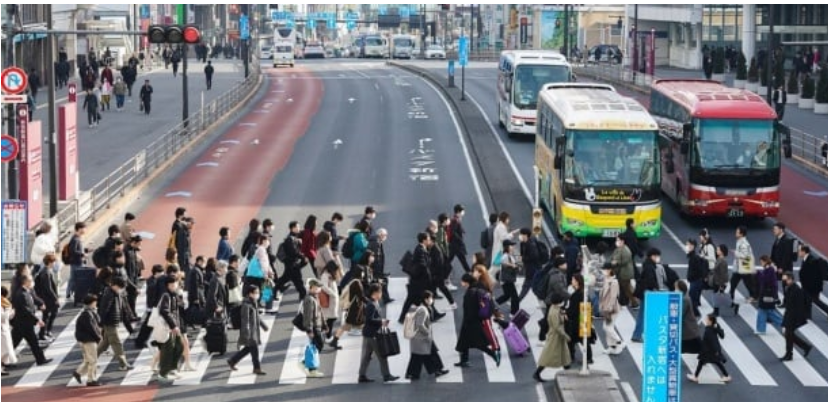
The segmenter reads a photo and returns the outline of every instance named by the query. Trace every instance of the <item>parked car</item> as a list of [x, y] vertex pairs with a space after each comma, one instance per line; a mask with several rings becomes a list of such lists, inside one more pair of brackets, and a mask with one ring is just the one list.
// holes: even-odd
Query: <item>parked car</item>
[[444, 49], [441, 45], [434, 44], [430, 44], [427, 48], [424, 56], [428, 59], [446, 59], [446, 53]]
[[260, 49], [260, 53], [259, 58], [262, 60], [268, 60], [273, 59], [272, 47], [268, 46], [262, 46]]

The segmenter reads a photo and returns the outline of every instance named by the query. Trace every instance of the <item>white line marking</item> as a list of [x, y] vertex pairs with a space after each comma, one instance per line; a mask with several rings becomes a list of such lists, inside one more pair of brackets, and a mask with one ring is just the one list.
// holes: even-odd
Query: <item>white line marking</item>
[[192, 192], [182, 191], [174, 191], [176, 192], [172, 192], [165, 194], [165, 197], [169, 198], [174, 197], [183, 197], [188, 198], [192, 196]]
[[307, 384], [307, 373], [303, 363], [305, 348], [309, 343], [308, 335], [293, 326], [292, 329], [289, 344], [284, 356], [284, 361], [281, 373], [279, 379], [279, 384], [298, 385]]
[[204, 162], [196, 165], [198, 167], [217, 167], [220, 165], [216, 162]]
[[253, 123], [248, 122], [244, 123], [239, 123], [239, 126], [242, 127], [254, 127], [258, 124], [257, 123]]
[[240, 144], [240, 141], [238, 140], [223, 140], [218, 144]]

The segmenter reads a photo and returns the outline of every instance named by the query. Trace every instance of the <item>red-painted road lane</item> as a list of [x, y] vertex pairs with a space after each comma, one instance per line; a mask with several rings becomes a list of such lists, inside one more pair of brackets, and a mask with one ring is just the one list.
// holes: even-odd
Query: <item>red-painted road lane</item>
[[158, 387], [151, 383], [149, 386], [139, 387], [126, 386], [110, 387], [105, 386], [96, 388], [82, 387], [72, 387], [68, 388], [64, 386], [50, 387], [28, 388], [2, 387], [2, 401], [11, 402], [78, 402], [101, 401], [107, 402], [111, 401], [124, 402], [146, 402], [154, 399]]
[[[826, 186], [805, 176], [793, 169], [783, 165], [780, 186], [780, 212], [777, 219], [782, 222], [805, 242], [822, 253], [828, 253], [828, 236], [824, 236], [824, 231], [828, 226], [828, 197], [821, 197], [817, 194], [828, 191]], [[629, 96], [639, 101], [644, 107], [649, 108], [649, 97], [620, 87], [615, 88], [624, 95]], [[810, 195], [805, 192], [816, 193], [817, 195]]]
[[[191, 248], [193, 255], [214, 256], [217, 248], [219, 228], [229, 226], [234, 236], [241, 232], [251, 218], [256, 217], [270, 189], [270, 184], [276, 175], [289, 161], [296, 141], [304, 135], [321, 102], [323, 91], [322, 83], [306, 69], [297, 67], [286, 72], [271, 70], [269, 87], [265, 96], [252, 108], [250, 113], [238, 120], [230, 130], [215, 142], [183, 173], [158, 195], [138, 217], [135, 226], [139, 230], [157, 234], [154, 240], [145, 242], [142, 252], [147, 276], [152, 265], [163, 262], [175, 209], [180, 206], [186, 207], [188, 216], [195, 218]], [[167, 195], [177, 192], [190, 193], [189, 197]], [[300, 79], [291, 79], [285, 75], [289, 73]]]

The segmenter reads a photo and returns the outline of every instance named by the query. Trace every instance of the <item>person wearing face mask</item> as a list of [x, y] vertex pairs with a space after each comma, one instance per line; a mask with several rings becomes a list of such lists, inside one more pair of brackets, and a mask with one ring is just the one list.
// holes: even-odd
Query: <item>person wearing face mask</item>
[[631, 250], [626, 245], [624, 238], [620, 235], [616, 237], [615, 245], [616, 247], [611, 256], [611, 263], [618, 277], [621, 295], [621, 304], [625, 305], [629, 304], [630, 308], [635, 309], [639, 308], [640, 302], [635, 296], [633, 290], [632, 281], [635, 277], [635, 268]]
[[177, 377], [175, 371], [182, 356], [183, 352], [182, 333], [180, 328], [181, 320], [179, 314], [180, 309], [177, 294], [179, 284], [179, 280], [173, 275], [168, 275], [163, 279], [164, 291], [160, 298], [158, 305], [158, 311], [170, 330], [170, 336], [167, 341], [159, 345], [159, 363], [158, 381], [164, 383], [169, 383]]
[[644, 301], [646, 292], [655, 291], [668, 291], [674, 288], [674, 284], [678, 279], [678, 275], [669, 267], [661, 262], [661, 251], [655, 248], [651, 248], [647, 253], [647, 256], [642, 266], [641, 280], [637, 282], [636, 286], [635, 295], [640, 301], [640, 306], [634, 331], [631, 340], [637, 343], [643, 343], [642, 335], [644, 327], [645, 311]]
[[126, 285], [124, 280], [121, 276], [117, 276], [111, 279], [110, 285], [104, 292], [98, 307], [98, 313], [100, 317], [103, 331], [103, 335], [102, 339], [98, 345], [97, 354], [99, 356], [111, 347], [114, 355], [120, 363], [119, 368], [120, 371], [127, 371], [133, 368], [127, 361], [124, 351], [122, 343], [118, 335], [117, 330], [118, 326], [123, 323], [130, 334], [133, 332], [131, 324], [126, 312], [129, 307], [125, 307], [123, 292]]
[[40, 328], [39, 337], [40, 341], [45, 341], [47, 337], [54, 340], [52, 329], [59, 310], [58, 281], [53, 269], [57, 259], [54, 253], [47, 253], [41, 261], [42, 267], [35, 279], [35, 288], [36, 294], [40, 297], [44, 304], [45, 309], [41, 312], [45, 325]]
[[709, 272], [709, 267], [707, 262], [695, 252], [697, 245], [695, 239], [688, 239], [685, 244], [685, 250], [688, 260], [688, 265], [687, 280], [690, 284], [689, 289], [689, 296], [695, 316], [698, 317], [701, 315], [699, 310], [700, 304], [701, 293], [704, 287], [704, 281], [707, 277]]
[[255, 249], [251, 248], [253, 251], [253, 255], [248, 257], [250, 262], [248, 264], [248, 268], [254, 259], [258, 261], [259, 269], [255, 273], [254, 270], [246, 269], [244, 275], [244, 282], [246, 287], [255, 286], [260, 289], [262, 288], [266, 277], [272, 275], [269, 268], [270, 266], [267, 248], [270, 244], [270, 238], [266, 235], [259, 233]]
[[433, 338], [433, 333], [429, 309], [433, 305], [434, 299], [432, 291], [424, 291], [422, 298], [422, 303], [417, 306], [413, 306], [409, 311], [409, 314], [413, 314], [413, 326], [414, 332], [413, 336], [410, 340], [410, 346], [411, 354], [405, 377], [406, 379], [417, 380], [420, 378], [421, 368], [425, 366], [426, 371], [429, 375], [433, 375], [437, 378], [450, 372], [444, 368], [444, 366]]
[[702, 340], [701, 350], [698, 355], [699, 362], [694, 374], [687, 374], [688, 381], [697, 382], [702, 368], [707, 364], [714, 364], [722, 373], [721, 381], [726, 383], [732, 380], [723, 364], [725, 358], [719, 340], [720, 338], [724, 338], [724, 331], [718, 326], [716, 315], [708, 314], [704, 321], [705, 328]]
[[611, 266], [608, 264], [603, 266], [604, 283], [601, 289], [599, 299], [599, 308], [604, 324], [604, 331], [609, 354], [614, 355], [620, 354], [624, 348], [624, 344], [622, 339], [615, 328], [615, 320], [620, 310], [620, 306], [618, 302], [618, 298], [620, 291], [619, 285]]

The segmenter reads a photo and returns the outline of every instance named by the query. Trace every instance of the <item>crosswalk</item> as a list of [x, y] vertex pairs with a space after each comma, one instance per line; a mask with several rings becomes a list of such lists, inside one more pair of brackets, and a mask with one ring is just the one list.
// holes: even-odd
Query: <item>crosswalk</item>
[[[264, 314], [261, 319], [269, 329], [262, 333], [261, 357], [268, 376], [253, 376], [252, 360], [248, 357], [239, 362], [237, 371], [229, 371], [225, 361], [236, 348], [237, 331], [230, 331], [228, 355], [219, 356], [208, 354], [203, 343], [204, 329], [190, 340], [190, 358], [194, 370], [180, 372], [172, 386], [197, 386], [208, 382], [241, 385], [275, 381], [282, 385], [327, 384], [357, 384], [362, 345], [362, 336], [345, 334], [340, 341], [341, 350], [334, 351], [327, 348], [321, 354], [323, 378], [310, 380], [301, 363], [308, 340], [306, 334], [292, 327], [291, 321], [299, 306], [294, 300], [296, 294], [290, 293], [285, 296], [291, 302], [281, 304], [279, 315]], [[780, 329], [768, 324], [766, 335], [753, 334], [757, 312], [753, 306], [744, 302], [742, 293], [737, 293], [741, 308], [739, 316], [724, 313], [719, 322], [725, 333], [722, 345], [729, 358], [727, 366], [736, 380], [758, 387], [828, 387], [827, 373], [818, 369], [828, 364], [828, 330], [823, 315], [814, 315], [819, 323], [810, 322], [800, 330], [801, 335], [815, 346], [807, 360], [795, 352], [794, 361], [779, 363], [777, 359], [784, 351], [784, 339]], [[471, 352], [473, 369], [460, 370], [451, 365], [460, 359], [455, 349], [463, 309], [452, 310], [444, 299], [437, 300], [437, 308], [448, 315], [434, 324], [435, 340], [443, 360], [450, 373], [437, 379], [438, 383], [463, 383], [484, 380], [493, 383], [514, 383], [532, 381], [524, 373], [533, 369], [543, 350], [543, 344], [538, 341], [539, 330], [538, 321], [543, 318], [543, 309], [532, 295], [524, 299], [521, 306], [531, 317], [524, 329], [530, 344], [530, 352], [521, 358], [512, 354], [499, 327], [496, 332], [502, 348], [502, 362], [498, 368], [493, 360], [477, 352]], [[20, 388], [41, 387], [48, 384], [63, 384], [68, 387], [81, 386], [71, 378], [71, 372], [80, 362], [79, 348], [74, 340], [76, 317], [71, 317], [46, 352], [54, 361], [44, 366], [37, 366], [24, 360], [3, 383]], [[642, 357], [642, 344], [627, 342], [624, 351], [617, 356], [607, 354], [601, 320], [596, 320], [594, 325], [599, 338], [593, 348], [594, 363], [590, 369], [605, 371], [620, 381], [636, 385], [641, 383]], [[101, 355], [98, 366], [99, 376], [110, 386], [148, 386], [156, 380], [151, 365], [155, 349], [150, 348], [139, 351], [128, 350], [127, 356], [133, 369], [121, 373], [112, 353]], [[393, 374], [403, 376], [408, 362], [409, 344], [402, 336], [402, 325], [396, 322], [403, 304], [399, 301], [386, 306], [385, 314], [391, 320], [390, 328], [398, 333], [401, 343], [401, 354], [390, 358], [389, 365]], [[624, 339], [629, 339], [635, 325], [635, 312], [624, 308], [616, 320], [616, 326]], [[390, 294], [400, 297], [405, 294], [405, 278], [391, 278], [389, 285]], [[708, 368], [702, 371], [700, 383], [721, 384], [717, 373]], [[685, 373], [694, 370], [698, 361], [694, 355], [683, 355]], [[551, 380], [560, 369], [548, 369], [542, 375]], [[710, 312], [712, 308], [707, 299], [703, 298], [702, 312]], [[145, 304], [143, 293], [137, 304], [142, 311]], [[462, 289], [454, 294], [462, 306]], [[120, 333], [122, 340], [129, 337], [123, 328]], [[395, 384], [404, 385], [410, 381], [402, 379]]]

